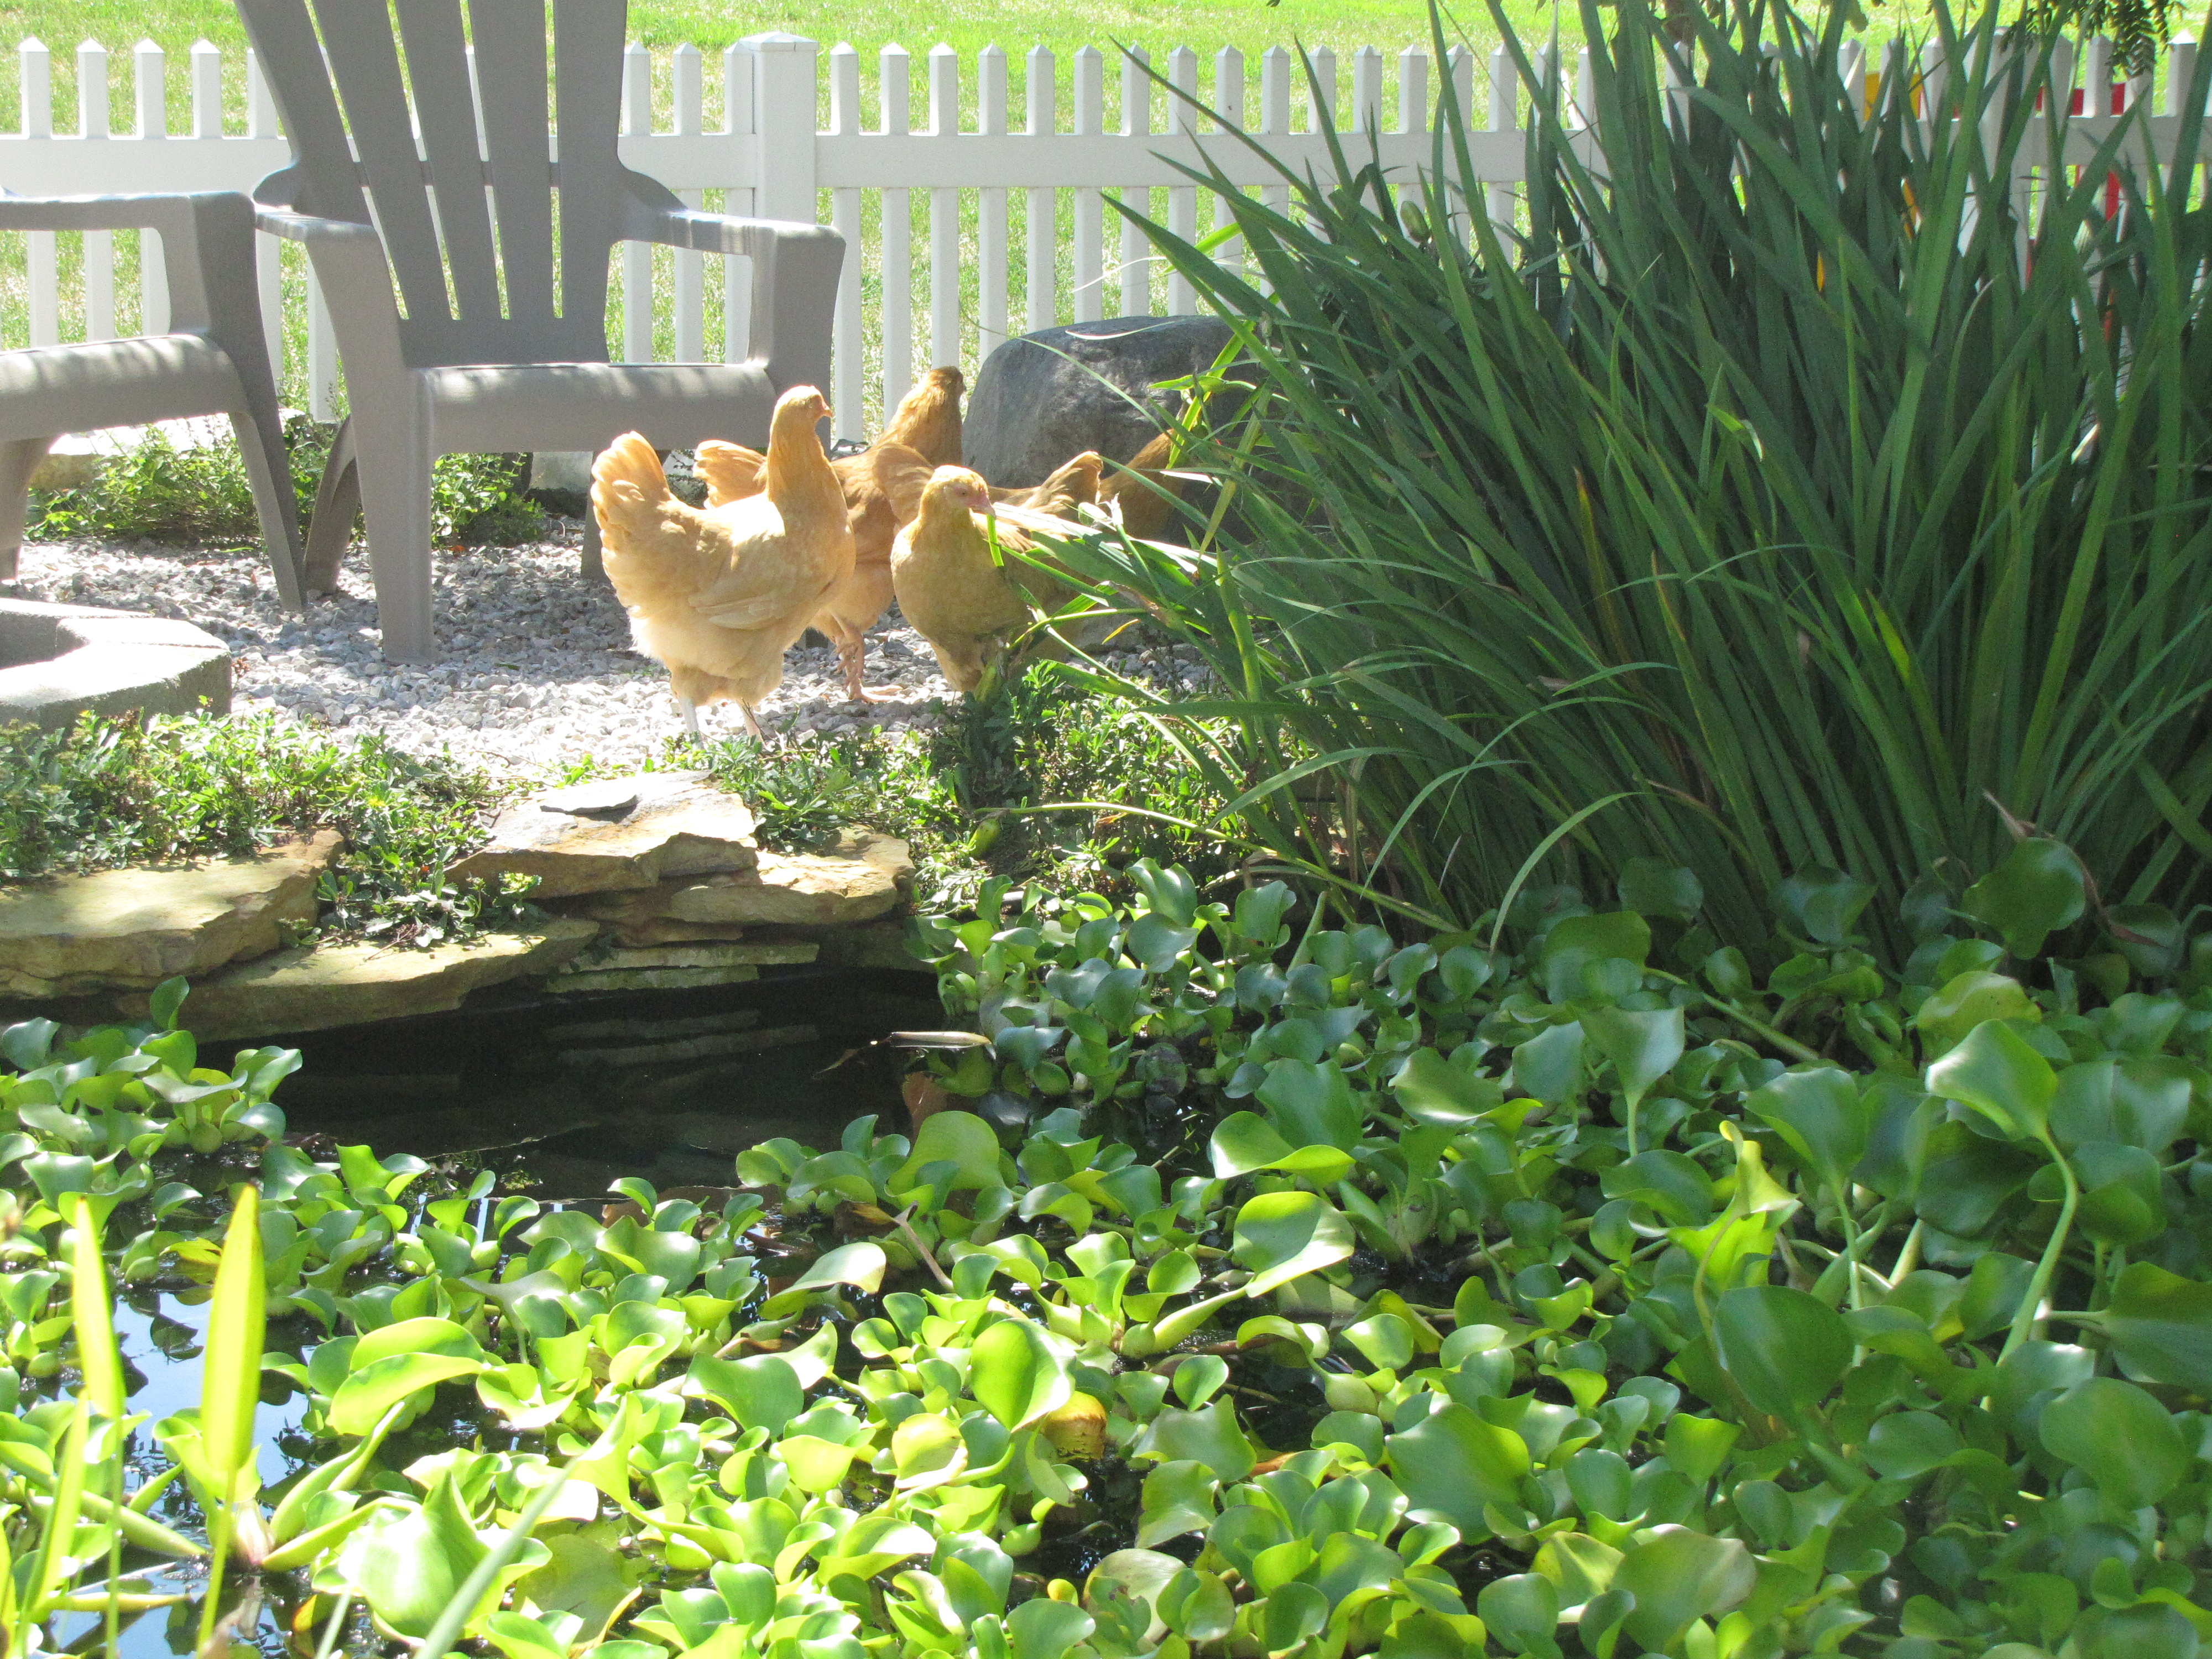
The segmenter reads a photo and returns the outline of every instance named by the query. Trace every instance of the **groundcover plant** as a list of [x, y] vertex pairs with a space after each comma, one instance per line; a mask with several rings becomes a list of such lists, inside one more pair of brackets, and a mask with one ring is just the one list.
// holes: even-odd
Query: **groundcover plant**
[[[1334, 928], [1273, 883], [1211, 903], [1182, 870], [1137, 864], [1138, 907], [987, 885], [973, 919], [916, 922], [951, 1014], [977, 1032], [915, 1080], [911, 1136], [862, 1118], [827, 1150], [773, 1139], [739, 1156], [730, 1188], [665, 1194], [625, 1181], [605, 1206], [561, 1207], [360, 1146], [321, 1157], [283, 1139], [280, 1050], [202, 1068], [173, 985], [150, 1027], [69, 1035], [35, 1021], [0, 1036], [0, 1158], [13, 1198], [0, 1290], [0, 1473], [13, 1650], [33, 1652], [169, 1599], [178, 1647], [266, 1598], [304, 1653], [472, 1642], [514, 1659], [1285, 1655], [2068, 1656], [2189, 1659], [2211, 1626], [2203, 1544], [2212, 1480], [2212, 934], [2042, 959], [2043, 941], [2089, 897], [2081, 878], [2022, 883], [1978, 926], [1958, 910], [1897, 918], [1917, 945], [1900, 981], [1863, 950], [1864, 889], [1791, 890], [1776, 907], [1783, 963], [1761, 982], [1701, 924], [1702, 893], [1686, 871], [1639, 866], [1597, 902], [1564, 893], [1483, 934], [1404, 944], [1375, 926]], [[201, 1407], [144, 1424], [107, 1330], [108, 1279], [126, 1297], [212, 1297]], [[260, 1491], [251, 1406], [256, 1383], [296, 1413], [284, 1479]], [[224, 1589], [185, 1565], [211, 1547]]]

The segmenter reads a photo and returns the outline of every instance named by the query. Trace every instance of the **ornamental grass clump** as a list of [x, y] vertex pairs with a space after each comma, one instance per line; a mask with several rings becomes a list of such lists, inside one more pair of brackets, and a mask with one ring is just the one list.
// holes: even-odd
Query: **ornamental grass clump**
[[[1942, 67], [1913, 82], [1890, 57], [1870, 115], [1847, 80], [1845, 7], [1816, 25], [1783, 5], [1739, 0], [1678, 48], [1643, 9], [1585, 3], [1594, 145], [1562, 118], [1567, 94], [1498, 18], [1530, 100], [1522, 229], [1492, 223], [1468, 114], [1449, 98], [1425, 175], [1387, 177], [1346, 138], [1330, 179], [1291, 176], [1289, 211], [1231, 191], [1241, 270], [1150, 225], [1160, 251], [1231, 325], [1257, 389], [1238, 419], [1196, 435], [1183, 462], [1234, 487], [1224, 530], [1195, 560], [1141, 546], [1092, 547], [1084, 568], [1138, 594], [1204, 649], [1231, 696], [1176, 713], [1234, 718], [1214, 762], [1258, 836], [1432, 924], [1468, 925], [1532, 881], [1602, 884], [1638, 857], [1696, 870], [1723, 937], [1757, 940], [1770, 895], [1793, 876], [1842, 871], [1876, 888], [1881, 914], [1929, 872], [1954, 896], [2024, 835], [2064, 841], [2096, 875], [2103, 900], [2184, 907], [2204, 897], [2212, 764], [2203, 697], [2212, 684], [2212, 517], [2206, 513], [2208, 237], [2192, 198], [2198, 131], [2181, 128], [2170, 161], [2148, 166], [2136, 117], [2030, 191], [2006, 186], [2063, 128], [2049, 40], [1998, 36], [1995, 7], [1966, 28], [1935, 9]], [[2187, 106], [2203, 106], [2209, 64], [2199, 62]], [[2118, 174], [2124, 204], [2106, 217], [2106, 176]]]

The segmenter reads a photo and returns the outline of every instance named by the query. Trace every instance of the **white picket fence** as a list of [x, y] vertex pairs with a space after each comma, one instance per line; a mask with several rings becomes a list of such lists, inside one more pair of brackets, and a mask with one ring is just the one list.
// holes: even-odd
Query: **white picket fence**
[[[981, 54], [964, 100], [960, 57], [943, 45], [927, 52], [918, 123], [910, 54], [894, 46], [878, 54], [877, 108], [863, 111], [860, 54], [788, 35], [766, 33], [720, 52], [716, 125], [709, 126], [708, 55], [686, 45], [658, 59], [635, 44], [625, 57], [623, 158], [702, 207], [831, 222], [847, 235], [849, 254], [836, 298], [833, 399], [848, 431], [858, 410], [890, 406], [932, 363], [975, 363], [1011, 331], [1194, 304], [1188, 283], [1159, 272], [1140, 232], [1109, 217], [1107, 194], [1164, 191], [1165, 223], [1188, 239], [1228, 222], [1227, 204], [1176, 173], [1173, 161], [1216, 162], [1235, 185], [1283, 204], [1289, 191], [1264, 161], [1191, 104], [1152, 83], [1142, 53], [1113, 63], [1094, 46], [1073, 53], [1066, 104], [1055, 54], [1040, 46], [1024, 55], [1019, 112], [1011, 106], [1009, 58], [994, 46]], [[168, 130], [168, 58], [145, 41], [130, 53], [136, 120], [127, 133], [111, 129], [109, 52], [89, 41], [76, 51], [77, 131], [55, 131], [52, 54], [32, 40], [19, 46], [21, 132], [0, 136], [0, 188], [39, 194], [250, 187], [289, 159], [267, 88], [248, 52], [242, 130], [225, 120], [222, 55], [204, 41], [187, 58], [189, 131]], [[1441, 91], [1428, 53], [1360, 48], [1344, 67], [1327, 51], [1316, 54], [1316, 91], [1291, 50], [1268, 48], [1251, 77], [1243, 52], [1224, 47], [1206, 65], [1186, 46], [1165, 55], [1165, 80], [1258, 138], [1291, 169], [1328, 172], [1328, 132], [1405, 178], [1430, 161]], [[748, 275], [733, 258], [712, 282], [705, 254], [656, 252], [631, 246], [620, 253], [618, 340], [631, 360], [697, 360], [717, 341], [743, 348]], [[1455, 48], [1442, 70], [1455, 83], [1489, 216], [1510, 222], [1523, 167], [1525, 95], [1502, 49], [1478, 88], [1474, 56]], [[64, 312], [87, 337], [110, 337], [118, 328], [113, 236], [83, 236], [80, 297], [64, 307], [56, 235], [29, 234], [23, 288], [30, 343], [62, 340]], [[339, 376], [327, 316], [304, 268], [263, 237], [257, 267], [273, 352], [283, 362], [294, 343], [280, 318], [305, 301], [304, 362], [288, 362], [319, 416], [332, 411]], [[2116, 84], [2110, 44], [2094, 39], [2057, 66], [2059, 83], [2079, 86], [2063, 156], [2032, 156], [2037, 170], [2088, 161], [2112, 125], [2111, 109], [2150, 94], [2148, 78]], [[2185, 40], [2168, 52], [2166, 107], [2145, 128], [2157, 155], [2171, 155], [2196, 47]], [[157, 261], [141, 261], [138, 325], [158, 330], [167, 314]], [[1931, 46], [1918, 69], [1926, 108], [1941, 108], [1941, 58]], [[1570, 125], [1589, 104], [1587, 54], [1571, 87]], [[1119, 76], [1119, 118], [1105, 126], [1109, 68]], [[1862, 56], [1846, 63], [1850, 82], [1863, 91], [1869, 70]], [[926, 233], [915, 234], [915, 193], [927, 195]], [[869, 339], [883, 341], [879, 367], [868, 374]], [[1233, 239], [1215, 257], [1237, 263]]]

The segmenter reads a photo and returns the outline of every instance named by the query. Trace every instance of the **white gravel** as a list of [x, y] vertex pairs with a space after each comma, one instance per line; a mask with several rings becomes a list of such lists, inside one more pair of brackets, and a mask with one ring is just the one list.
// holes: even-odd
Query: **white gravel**
[[[283, 611], [258, 551], [173, 548], [114, 542], [26, 543], [13, 592], [21, 598], [107, 606], [188, 620], [223, 640], [234, 653], [234, 709], [268, 710], [346, 735], [379, 733], [412, 752], [430, 753], [447, 748], [491, 770], [538, 778], [585, 758], [627, 766], [658, 754], [684, 729], [663, 669], [629, 649], [627, 618], [608, 585], [580, 574], [580, 523], [554, 519], [551, 541], [439, 555], [434, 576], [441, 660], [426, 667], [389, 665], [382, 658], [365, 551], [356, 544], [341, 572], [342, 594], [314, 601], [304, 617]], [[864, 704], [847, 700], [836, 652], [814, 635], [787, 655], [783, 684], [758, 711], [763, 727], [791, 741], [868, 728], [915, 730], [939, 718], [933, 704], [952, 696], [928, 647], [893, 611], [869, 635], [866, 681], [872, 690], [898, 689], [898, 700]], [[1157, 681], [1197, 684], [1197, 665], [1149, 650], [1109, 660]], [[734, 705], [700, 711], [709, 737], [744, 731]]]

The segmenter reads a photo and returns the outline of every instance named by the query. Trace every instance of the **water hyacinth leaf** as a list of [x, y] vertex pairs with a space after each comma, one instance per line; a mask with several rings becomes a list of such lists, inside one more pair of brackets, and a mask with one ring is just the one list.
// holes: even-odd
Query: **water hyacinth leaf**
[[1621, 1559], [1621, 1551], [1582, 1532], [1565, 1532], [1552, 1534], [1540, 1549], [1533, 1564], [1534, 1571], [1553, 1583], [1562, 1609], [1577, 1608], [1608, 1589]]
[[762, 1304], [762, 1318], [773, 1319], [799, 1310], [818, 1292], [845, 1285], [871, 1294], [879, 1289], [888, 1262], [884, 1250], [875, 1243], [862, 1241], [838, 1248], [823, 1255], [799, 1279]]
[[1638, 857], [1626, 860], [1619, 874], [1616, 890], [1622, 906], [1646, 917], [1657, 917], [1686, 921], [1692, 920], [1703, 906], [1703, 888], [1694, 871], [1654, 858]]
[[2039, 1428], [2045, 1449], [2083, 1469], [2103, 1492], [2124, 1509], [2134, 1510], [2157, 1504], [2188, 1474], [2195, 1458], [2171, 1414], [2146, 1390], [2115, 1377], [2090, 1377], [2045, 1405]]
[[1154, 1607], [1167, 1630], [1191, 1643], [1217, 1641], [1229, 1635], [1234, 1626], [1236, 1604], [1228, 1587], [1216, 1573], [1185, 1567], [1162, 1586]]
[[779, 1432], [804, 1409], [804, 1393], [797, 1372], [781, 1354], [758, 1354], [730, 1360], [703, 1353], [693, 1358], [688, 1373], [697, 1391], [725, 1409], [741, 1429], [765, 1428], [772, 1433]]
[[1261, 1642], [1269, 1654], [1285, 1654], [1298, 1649], [1307, 1639], [1318, 1635], [1328, 1623], [1329, 1605], [1320, 1589], [1312, 1584], [1295, 1580], [1273, 1588], [1261, 1603], [1258, 1622]]
[[2078, 921], [2086, 908], [2087, 877], [2075, 854], [2063, 842], [2045, 837], [2028, 837], [2015, 842], [1997, 866], [1966, 889], [1960, 907], [1977, 922], [2000, 935], [2011, 955], [2025, 958], [2039, 955], [2046, 936]]
[[1842, 1190], [1868, 1149], [1878, 1103], [1871, 1094], [1863, 1094], [1852, 1076], [1838, 1067], [1826, 1066], [1783, 1073], [1749, 1094], [1745, 1106], [1772, 1127], [1805, 1165], [1832, 1189]]
[[2039, 1021], [2042, 1014], [2019, 981], [1991, 972], [1975, 970], [1959, 974], [1941, 987], [1923, 1002], [1914, 1015], [1914, 1025], [1921, 1035], [1923, 1054], [1932, 1059], [1947, 1054], [1984, 1023], [1993, 1020]]
[[1547, 1028], [1515, 1048], [1510, 1076], [1513, 1085], [1548, 1106], [1556, 1106], [1572, 1097], [1582, 1087], [1583, 1073], [1583, 1054], [1584, 1031], [1579, 1020]]
[[[339, 1555], [336, 1565], [340, 1577], [368, 1602], [379, 1624], [404, 1638], [425, 1637], [446, 1613], [473, 1571], [489, 1553], [456, 1492], [452, 1469], [441, 1474], [419, 1506], [391, 1514], [351, 1534]], [[520, 1559], [487, 1589], [484, 1600], [495, 1603], [506, 1580], [538, 1569], [550, 1559], [544, 1546], [533, 1540], [525, 1546]], [[471, 1622], [477, 1609], [471, 1609], [464, 1623]]]
[[1633, 1012], [1601, 1006], [1584, 1012], [1581, 1022], [1589, 1038], [1613, 1065], [1620, 1089], [1632, 1098], [1640, 1098], [1680, 1060], [1685, 1046], [1684, 1014], [1680, 1008]]
[[1646, 1540], [1625, 1553], [1609, 1588], [1635, 1597], [1623, 1624], [1627, 1633], [1653, 1652], [1672, 1651], [1692, 1622], [1723, 1613], [1746, 1600], [1756, 1584], [1759, 1569], [1749, 1551], [1738, 1540], [1711, 1537], [1674, 1524], [1655, 1528]]
[[1646, 1151], [1601, 1172], [1601, 1188], [1608, 1198], [1643, 1204], [1674, 1224], [1690, 1227], [1703, 1226], [1714, 1213], [1716, 1194], [1712, 1179], [1702, 1164], [1683, 1153], [1665, 1150]]
[[1004, 1318], [985, 1328], [969, 1351], [969, 1387], [976, 1400], [1009, 1429], [1021, 1428], [1066, 1404], [1074, 1390], [1060, 1352], [1042, 1329], [1025, 1318]]
[[1460, 1127], [1504, 1103], [1503, 1088], [1497, 1079], [1462, 1069], [1437, 1050], [1426, 1047], [1417, 1048], [1396, 1073], [1390, 1085], [1407, 1117], [1415, 1123]]
[[1213, 1173], [1224, 1179], [1261, 1170], [1276, 1170], [1310, 1180], [1319, 1186], [1332, 1185], [1349, 1173], [1354, 1162], [1350, 1153], [1335, 1146], [1310, 1146], [1293, 1147], [1267, 1121], [1251, 1112], [1236, 1112], [1221, 1121], [1210, 1140]]
[[2203, 1646], [2203, 1620], [2194, 1620], [2179, 1606], [2147, 1599], [2129, 1607], [2095, 1606], [2085, 1611], [2066, 1646], [2087, 1659], [2197, 1659]]
[[2162, 1156], [2187, 1127], [2192, 1084], [2188, 1070], [2165, 1055], [2131, 1059], [2108, 1055], [2061, 1069], [2050, 1117], [2053, 1139], [2066, 1151], [2093, 1141], [2112, 1141]]
[[1006, 1630], [1010, 1659], [1061, 1659], [1091, 1634], [1097, 1626], [1091, 1616], [1076, 1605], [1040, 1596], [1024, 1602], [1006, 1618]]
[[1206, 1531], [1215, 1521], [1217, 1480], [1208, 1465], [1194, 1458], [1163, 1461], [1144, 1480], [1137, 1537], [1138, 1545], [1146, 1548], [1176, 1537]]
[[1246, 1202], [1238, 1212], [1233, 1229], [1232, 1255], [1238, 1263], [1255, 1275], [1243, 1291], [1249, 1297], [1261, 1296], [1295, 1279], [1350, 1258], [1354, 1248], [1354, 1230], [1350, 1220], [1320, 1195], [1310, 1192], [1285, 1191], [1262, 1194]]
[[1965, 1446], [1957, 1431], [1942, 1417], [1929, 1412], [1911, 1411], [1890, 1413], [1877, 1419], [1868, 1437], [1865, 1454], [1868, 1462], [1886, 1478], [1911, 1480], [1942, 1466]]
[[477, 1375], [487, 1369], [484, 1360], [465, 1354], [418, 1352], [389, 1354], [351, 1372], [333, 1395], [327, 1415], [330, 1428], [340, 1434], [368, 1435], [392, 1406], [448, 1379]]
[[1326, 1146], [1348, 1151], [1358, 1145], [1364, 1127], [1361, 1110], [1341, 1067], [1333, 1061], [1316, 1062], [1286, 1058], [1269, 1063], [1266, 1079], [1255, 1091], [1278, 1131], [1294, 1146]]
[[1199, 935], [1197, 928], [1180, 927], [1155, 912], [1140, 917], [1131, 925], [1124, 938], [1124, 949], [1138, 966], [1151, 973], [1164, 974], [1170, 970], [1195, 943]]
[[1407, 1431], [1388, 1437], [1384, 1452], [1393, 1477], [1409, 1500], [1408, 1516], [1415, 1521], [1442, 1520], [1456, 1526], [1468, 1541], [1478, 1541], [1492, 1534], [1485, 1510], [1492, 1504], [1517, 1511], [1521, 1483], [1530, 1469], [1529, 1448], [1517, 1433], [1489, 1422], [1457, 1402], [1446, 1405]]
[[1560, 1610], [1559, 1590], [1551, 1579], [1532, 1571], [1498, 1577], [1483, 1587], [1477, 1600], [1477, 1613], [1491, 1633], [1504, 1643], [1511, 1652], [1538, 1656], [1538, 1659], [1557, 1659], [1561, 1651], [1554, 1636]]
[[2212, 1286], [2172, 1273], [2151, 1261], [2131, 1262], [2118, 1277], [2106, 1308], [2080, 1321], [2103, 1333], [2115, 1352], [2133, 1373], [2149, 1380], [2212, 1395]]
[[2166, 1231], [2167, 1222], [2159, 1161], [2152, 1153], [2138, 1146], [2096, 1140], [2075, 1147], [2071, 1157], [2081, 1191], [2076, 1222], [2090, 1237], [2109, 1247], [2128, 1248], [2146, 1243]]
[[1828, 866], [1813, 866], [1778, 883], [1771, 898], [1776, 913], [1802, 937], [1818, 944], [1837, 945], [1850, 942], [1853, 927], [1875, 890], [1870, 886]]
[[892, 1191], [901, 1193], [921, 1181], [921, 1171], [930, 1164], [951, 1163], [958, 1171], [950, 1183], [950, 1190], [978, 1189], [1004, 1185], [997, 1133], [983, 1118], [965, 1110], [946, 1109], [933, 1113], [917, 1131], [911, 1152], [889, 1182]]
[[1633, 911], [1623, 911], [1565, 917], [1554, 923], [1545, 937], [1539, 958], [1547, 1000], [1555, 1004], [1567, 1002], [1583, 994], [1583, 969], [1591, 964], [1610, 959], [1625, 960], [1640, 968], [1648, 959], [1651, 942], [1649, 924]]
[[1714, 1305], [1713, 1332], [1717, 1358], [1753, 1408], [1777, 1416], [1791, 1418], [1820, 1403], [1839, 1384], [1851, 1364], [1853, 1340], [1840, 1316], [1808, 1293], [1785, 1285], [1747, 1285], [1724, 1291]]
[[1176, 1396], [1187, 1408], [1196, 1409], [1212, 1398], [1230, 1378], [1228, 1363], [1217, 1354], [1199, 1354], [1185, 1357], [1176, 1364], [1171, 1378], [1171, 1386]]
[[1097, 1616], [1104, 1611], [1102, 1604], [1118, 1600], [1127, 1602], [1140, 1612], [1142, 1622], [1134, 1634], [1139, 1645], [1152, 1646], [1168, 1632], [1159, 1612], [1159, 1602], [1168, 1585], [1189, 1569], [1178, 1559], [1145, 1547], [1114, 1551], [1098, 1563], [1084, 1583], [1084, 1603]]
[[1168, 1462], [1194, 1462], [1205, 1468], [1218, 1480], [1230, 1484], [1249, 1476], [1257, 1460], [1255, 1450], [1238, 1425], [1233, 1407], [1226, 1400], [1217, 1400], [1200, 1409], [1190, 1411], [1164, 1411], [1156, 1417], [1135, 1447], [1136, 1455], [1159, 1458]]
[[1964, 1103], [1979, 1112], [2017, 1139], [2040, 1139], [2046, 1134], [2051, 1108], [2057, 1091], [2057, 1078], [2049, 1062], [2008, 1024], [1998, 1019], [1985, 1019], [1928, 1069], [1927, 1085], [1931, 1093]]

